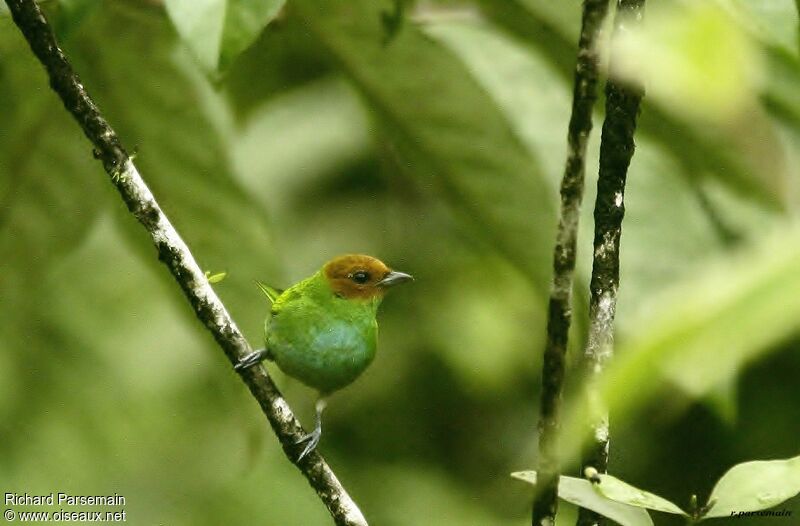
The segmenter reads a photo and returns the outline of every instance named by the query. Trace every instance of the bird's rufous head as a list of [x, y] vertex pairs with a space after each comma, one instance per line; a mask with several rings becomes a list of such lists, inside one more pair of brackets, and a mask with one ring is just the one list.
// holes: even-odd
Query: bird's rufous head
[[348, 299], [371, 299], [377, 297], [382, 297], [387, 289], [397, 284], [413, 280], [412, 276], [405, 273], [391, 270], [381, 261], [371, 256], [353, 254], [336, 257], [323, 266], [323, 274], [328, 281], [333, 291], [337, 296]]

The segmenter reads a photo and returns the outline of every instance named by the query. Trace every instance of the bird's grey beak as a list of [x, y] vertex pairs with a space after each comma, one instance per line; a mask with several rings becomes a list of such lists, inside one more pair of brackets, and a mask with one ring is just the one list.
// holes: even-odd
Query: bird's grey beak
[[414, 278], [409, 274], [397, 271], [391, 271], [381, 280], [377, 282], [377, 285], [383, 287], [389, 287], [406, 282], [413, 281]]

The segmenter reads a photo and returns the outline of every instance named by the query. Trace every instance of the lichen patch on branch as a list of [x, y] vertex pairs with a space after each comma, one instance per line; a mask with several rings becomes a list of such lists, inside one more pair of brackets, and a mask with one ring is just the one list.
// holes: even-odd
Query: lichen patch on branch
[[[606, 116], [603, 127], [600, 154], [600, 165], [594, 214], [595, 224], [593, 265], [590, 286], [590, 322], [585, 359], [587, 395], [591, 409], [589, 426], [594, 440], [582, 461], [582, 468], [591, 467], [602, 473], [607, 471], [610, 437], [608, 414], [600, 405], [596, 387], [598, 378], [603, 372], [608, 361], [613, 357], [614, 323], [619, 282], [620, 241], [624, 214], [624, 195], [628, 169], [635, 149], [634, 136], [643, 90], [640, 86], [620, 83], [612, 78], [606, 84]], [[618, 0], [614, 32], [618, 33], [641, 22], [644, 0]], [[600, 516], [589, 510], [580, 509], [578, 526], [593, 526], [600, 523]]]

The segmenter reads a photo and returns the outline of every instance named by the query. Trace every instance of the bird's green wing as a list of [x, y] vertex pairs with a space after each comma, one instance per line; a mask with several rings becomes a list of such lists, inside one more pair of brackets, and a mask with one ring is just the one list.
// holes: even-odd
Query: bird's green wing
[[260, 281], [256, 280], [254, 281], [263, 294], [268, 298], [271, 303], [274, 303], [277, 299], [283, 292], [283, 290], [277, 289], [270, 286]]

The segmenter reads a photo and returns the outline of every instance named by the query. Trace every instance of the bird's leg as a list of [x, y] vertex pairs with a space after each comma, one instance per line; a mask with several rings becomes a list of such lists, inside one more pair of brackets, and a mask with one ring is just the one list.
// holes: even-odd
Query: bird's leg
[[322, 397], [319, 397], [315, 405], [316, 413], [316, 424], [313, 431], [297, 440], [296, 444], [308, 442], [298, 458], [299, 462], [318, 445], [321, 436], [322, 428], [322, 414], [327, 404], [326, 399]]
[[255, 351], [248, 354], [239, 360], [239, 362], [234, 366], [234, 370], [239, 371], [249, 368], [257, 364], [266, 359], [270, 359], [271, 355], [267, 349], [260, 349]]

